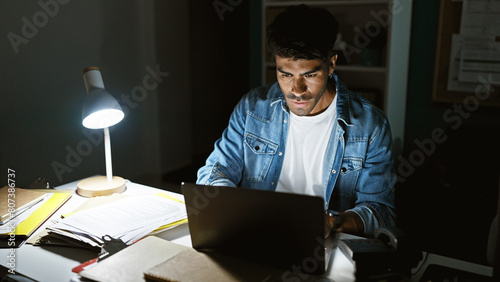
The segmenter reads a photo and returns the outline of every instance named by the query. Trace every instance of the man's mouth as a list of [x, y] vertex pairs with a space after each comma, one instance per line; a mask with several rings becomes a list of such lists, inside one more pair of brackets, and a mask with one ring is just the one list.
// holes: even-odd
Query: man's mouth
[[297, 107], [304, 107], [306, 106], [308, 102], [306, 101], [300, 100], [302, 101], [292, 100], [291, 99], [292, 104]]
[[307, 101], [312, 99], [311, 95], [305, 94], [298, 96], [294, 94], [290, 93], [291, 94], [287, 94], [286, 98], [293, 102], [302, 103], [306, 103]]

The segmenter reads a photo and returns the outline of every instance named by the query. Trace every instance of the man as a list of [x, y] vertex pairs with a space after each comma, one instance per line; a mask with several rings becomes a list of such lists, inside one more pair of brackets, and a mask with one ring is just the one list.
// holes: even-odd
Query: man
[[267, 27], [268, 48], [276, 63], [277, 83], [256, 88], [245, 95], [234, 109], [227, 128], [203, 167], [199, 169], [197, 183], [208, 185], [237, 186], [282, 192], [298, 193], [323, 197], [325, 201], [325, 237], [335, 231], [371, 235], [376, 228], [394, 225], [395, 214], [393, 188], [396, 178], [393, 168], [392, 149], [392, 139], [388, 122], [383, 112], [344, 86], [334, 73], [337, 55], [332, 51], [338, 30], [338, 23], [334, 16], [325, 10], [301, 5], [289, 7]]

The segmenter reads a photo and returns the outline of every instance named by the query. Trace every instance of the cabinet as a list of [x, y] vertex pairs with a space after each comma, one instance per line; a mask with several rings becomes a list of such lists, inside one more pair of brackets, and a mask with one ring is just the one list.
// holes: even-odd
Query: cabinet
[[262, 0], [262, 17], [261, 36], [262, 48], [261, 52], [262, 82], [264, 84], [276, 81], [275, 63], [268, 53], [266, 43], [266, 26], [282, 11], [288, 6], [303, 3], [310, 6], [320, 6], [330, 11], [339, 21], [339, 34], [337, 38], [336, 49], [339, 57], [335, 71], [343, 83], [350, 89], [364, 96], [387, 113], [390, 120], [394, 138], [397, 146], [402, 146], [403, 141], [406, 100], [406, 96], [411, 17], [411, 1], [397, 0], [329, 0], [305, 1]]

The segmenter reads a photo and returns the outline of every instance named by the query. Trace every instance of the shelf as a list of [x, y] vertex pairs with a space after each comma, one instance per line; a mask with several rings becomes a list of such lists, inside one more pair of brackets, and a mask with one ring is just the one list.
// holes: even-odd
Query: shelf
[[[363, 72], [380, 73], [384, 73], [388, 72], [386, 67], [372, 66], [352, 65], [337, 65], [335, 68], [336, 70], [341, 71], [348, 72], [346, 71], [359, 72]], [[275, 68], [277, 64], [270, 62], [265, 63], [266, 68]]]
[[[314, 1], [308, 1], [307, 4], [311, 6], [326, 5], [356, 5], [377, 4], [388, 4], [390, 0], [337, 0], [339, 1], [326, 0], [324, 1], [318, 0]], [[278, 1], [275, 0], [271, 1], [265, 1], [265, 5], [268, 6], [280, 7], [284, 6], [297, 5], [301, 3], [301, 1]]]
[[334, 70], [343, 71], [363, 72], [386, 73], [387, 72], [387, 68], [385, 67], [374, 67], [370, 66], [352, 65], [337, 65]]

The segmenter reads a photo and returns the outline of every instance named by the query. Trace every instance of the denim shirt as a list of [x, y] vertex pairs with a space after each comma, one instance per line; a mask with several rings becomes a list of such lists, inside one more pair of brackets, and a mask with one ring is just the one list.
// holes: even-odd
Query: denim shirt
[[[324, 159], [323, 176], [323, 186], [325, 193], [325, 208], [341, 212], [349, 210], [357, 213], [363, 221], [366, 235], [371, 235], [377, 227], [395, 225], [395, 215], [393, 187], [396, 181], [393, 164], [392, 147], [392, 138], [387, 118], [383, 112], [361, 97], [346, 88], [334, 74], [337, 87], [337, 120], [329, 139]], [[197, 183], [207, 185], [242, 187], [275, 191], [282, 169], [288, 130], [289, 111], [278, 82], [254, 89], [245, 95], [236, 106], [232, 114], [228, 125], [220, 139], [215, 142], [215, 148], [208, 158], [205, 165], [199, 169]]]

